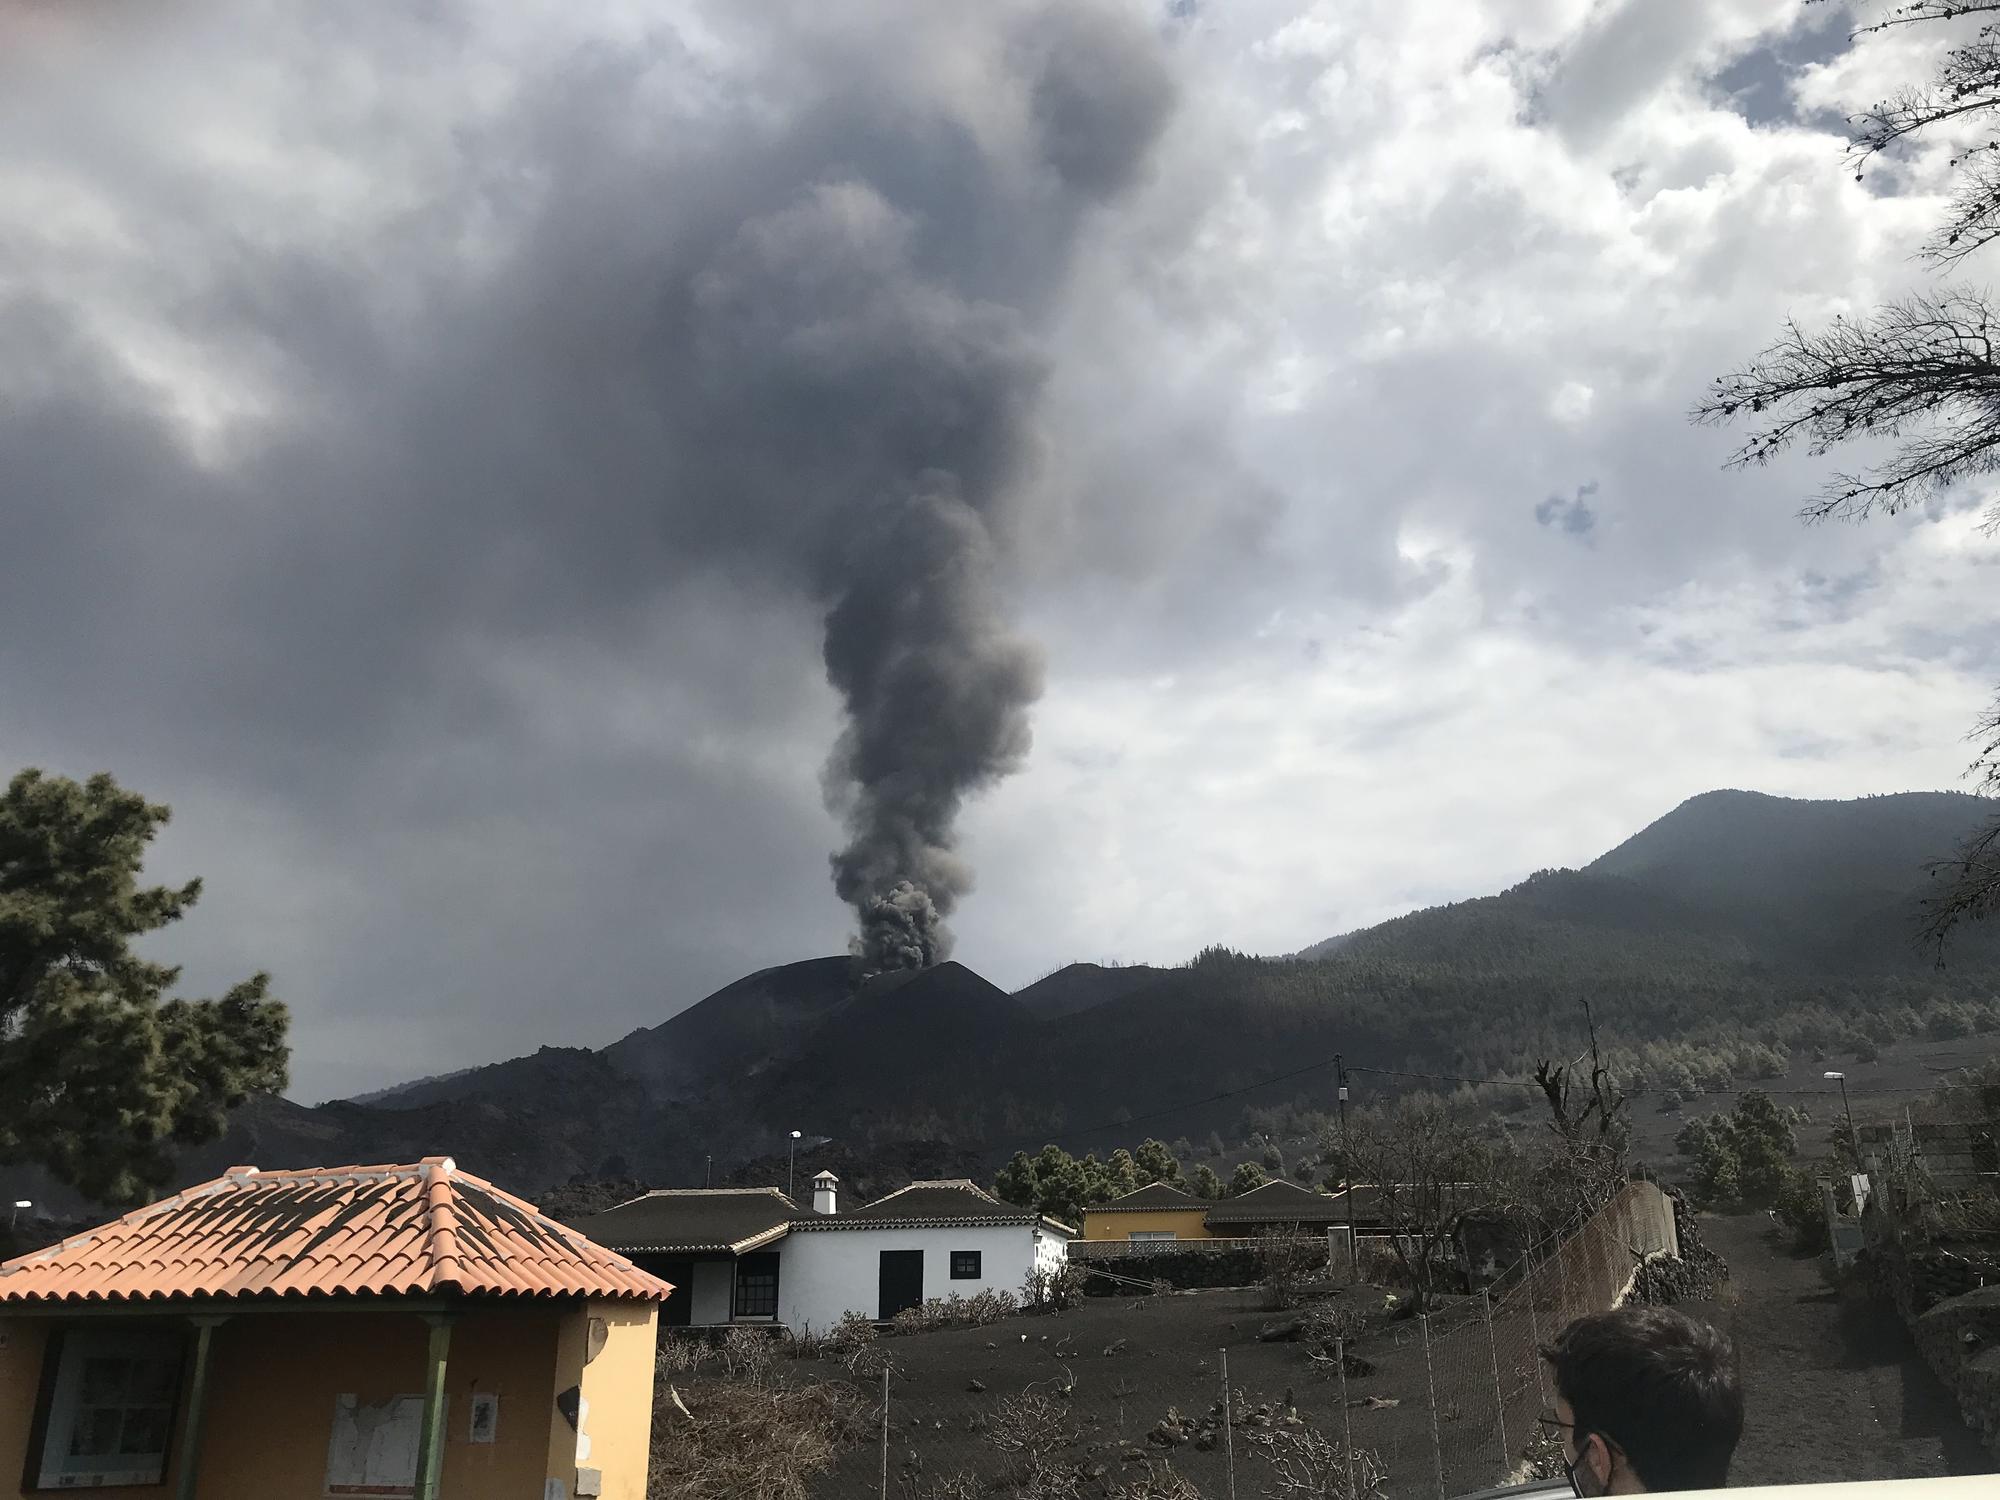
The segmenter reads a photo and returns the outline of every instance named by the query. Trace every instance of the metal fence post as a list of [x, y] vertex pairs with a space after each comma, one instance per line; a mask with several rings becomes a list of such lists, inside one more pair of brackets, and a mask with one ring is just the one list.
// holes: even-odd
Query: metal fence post
[[1348, 1500], [1360, 1500], [1356, 1489], [1347, 1378], [1344, 1339], [1336, 1339], [1336, 1356], [1339, 1372], [1339, 1381], [1345, 1463], [1348, 1486]]
[[889, 1362], [885, 1360], [882, 1378], [882, 1408], [880, 1470], [880, 1500], [889, 1500], [890, 1398], [890, 1384], [891, 1370]]
[[1228, 1372], [1226, 1348], [1219, 1351], [1222, 1386], [1223, 1418], [1226, 1476], [1226, 1493], [1229, 1500], [1234, 1500], [1236, 1495], [1233, 1450], [1233, 1407]]
[[1511, 1467], [1512, 1453], [1506, 1432], [1505, 1397], [1497, 1356], [1497, 1344], [1494, 1331], [1491, 1291], [1482, 1289], [1482, 1306], [1492, 1368], [1496, 1401], [1496, 1431], [1502, 1450], [1503, 1467], [1502, 1472], [1503, 1479]]
[[1428, 1327], [1430, 1316], [1426, 1311], [1418, 1317], [1425, 1364], [1438, 1500], [1445, 1500], [1446, 1491], [1442, 1447]]
[[1541, 1352], [1544, 1345], [1539, 1329], [1539, 1320], [1536, 1307], [1536, 1283], [1541, 1280], [1540, 1268], [1535, 1268], [1523, 1290], [1525, 1291], [1533, 1344], [1532, 1359], [1540, 1407], [1545, 1411], [1549, 1405]]

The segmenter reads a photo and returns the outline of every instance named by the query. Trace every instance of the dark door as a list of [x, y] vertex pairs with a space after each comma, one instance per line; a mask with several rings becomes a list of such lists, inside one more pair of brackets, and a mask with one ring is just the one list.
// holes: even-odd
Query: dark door
[[904, 1309], [919, 1306], [923, 1299], [923, 1252], [919, 1250], [885, 1251], [880, 1253], [880, 1296], [879, 1319], [887, 1321]]
[[686, 1327], [690, 1325], [693, 1272], [693, 1260], [685, 1258], [664, 1258], [636, 1257], [634, 1263], [671, 1283], [673, 1290], [664, 1307], [662, 1321], [666, 1327]]

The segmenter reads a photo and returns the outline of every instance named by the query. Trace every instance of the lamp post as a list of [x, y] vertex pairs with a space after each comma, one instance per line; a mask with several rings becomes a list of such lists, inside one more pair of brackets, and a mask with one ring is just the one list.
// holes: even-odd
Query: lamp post
[[32, 1200], [14, 1200], [12, 1204], [12, 1212], [10, 1216], [10, 1232], [17, 1226], [20, 1213], [33, 1206]]
[[1849, 1145], [1856, 1159], [1854, 1167], [1859, 1168], [1859, 1146], [1845, 1084], [1845, 1075], [1844, 1071], [1829, 1070], [1824, 1072], [1823, 1078], [1839, 1082], [1844, 1111], [1849, 1130]]
[[788, 1163], [787, 1197], [792, 1196], [794, 1189], [796, 1154], [797, 1146], [802, 1134], [799, 1130], [794, 1129], [790, 1133], [790, 1149]]

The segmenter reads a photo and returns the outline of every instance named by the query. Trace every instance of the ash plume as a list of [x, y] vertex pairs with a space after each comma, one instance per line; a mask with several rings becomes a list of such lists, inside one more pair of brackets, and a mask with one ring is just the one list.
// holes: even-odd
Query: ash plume
[[[0, 433], [19, 460], [40, 551], [0, 549], [0, 600], [22, 620], [55, 618], [76, 594], [98, 596], [105, 641], [143, 629], [214, 643], [216, 666], [190, 685], [144, 673], [118, 685], [132, 712], [179, 724], [176, 753], [189, 765], [232, 755], [239, 783], [323, 800], [335, 821], [372, 802], [376, 767], [437, 776], [469, 799], [476, 766], [515, 729], [531, 747], [508, 786], [518, 804], [551, 808], [549, 744], [618, 773], [620, 807], [670, 801], [680, 757], [709, 767], [799, 702], [782, 632], [797, 617], [823, 623], [823, 667], [844, 711], [822, 786], [845, 832], [831, 874], [855, 914], [857, 968], [923, 967], [947, 953], [946, 920], [973, 884], [955, 832], [964, 802], [1023, 764], [1042, 667], [1008, 610], [1024, 539], [1042, 538], [1050, 373], [1080, 248], [1140, 179], [1177, 100], [1168, 24], [1150, 0], [851, 0], [689, 0], [608, 20], [587, 4], [511, 21], [420, 7], [324, 30], [261, 0], [218, 0], [211, 31], [115, 29], [89, 6], [63, 16], [103, 77], [85, 93], [0, 48], [0, 114], [139, 96], [156, 82], [246, 114], [240, 137], [261, 140], [266, 77], [364, 80], [339, 109], [304, 84], [284, 95], [315, 205], [303, 213], [286, 173], [249, 166], [227, 181], [189, 172], [174, 135], [101, 126], [139, 154], [78, 152], [76, 201], [131, 207], [161, 232], [105, 237], [127, 283], [111, 301], [179, 364], [172, 400], [107, 346], [94, 296], [51, 249], [41, 295], [0, 309], [32, 383], [0, 405]], [[657, 841], [684, 808], [553, 824], [594, 862], [619, 848], [622, 886], [666, 890]], [[204, 45], [227, 38], [254, 90], [212, 85]], [[268, 734], [218, 738], [192, 702], [260, 719]], [[639, 722], [625, 740], [592, 719], [613, 682], [610, 713]], [[108, 537], [125, 590], [102, 594]], [[216, 424], [196, 445], [187, 412]], [[769, 635], [732, 640], [751, 618]]]
[[927, 967], [949, 955], [951, 938], [942, 921], [971, 886], [971, 870], [953, 853], [954, 825], [964, 797], [1018, 768], [1030, 748], [1028, 708], [1041, 691], [1041, 653], [1010, 631], [993, 582], [992, 543], [979, 513], [947, 474], [935, 473], [856, 546], [850, 589], [826, 617], [825, 657], [829, 678], [844, 698], [850, 720], [827, 766], [832, 799], [844, 812], [852, 839], [832, 859], [836, 889], [857, 910], [861, 927], [851, 946], [862, 977], [885, 969]]

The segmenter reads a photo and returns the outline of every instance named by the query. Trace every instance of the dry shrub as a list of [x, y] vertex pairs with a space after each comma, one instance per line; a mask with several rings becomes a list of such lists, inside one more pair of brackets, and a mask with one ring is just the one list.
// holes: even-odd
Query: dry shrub
[[716, 1346], [716, 1353], [724, 1378], [761, 1384], [769, 1372], [777, 1350], [773, 1334], [761, 1329], [739, 1326], [728, 1329]]
[[983, 1291], [969, 1298], [954, 1293], [944, 1298], [934, 1298], [897, 1313], [891, 1323], [893, 1331], [898, 1334], [929, 1332], [955, 1327], [986, 1326], [1012, 1315], [1019, 1307], [1013, 1294], [1003, 1291]]
[[927, 1475], [905, 1471], [898, 1479], [898, 1491], [903, 1500], [976, 1500], [984, 1493], [981, 1481], [973, 1474], [962, 1471], [945, 1475]]
[[1363, 1240], [1357, 1250], [1355, 1280], [1369, 1285], [1389, 1287], [1406, 1287], [1410, 1285], [1409, 1273], [1390, 1245], [1378, 1240]]
[[1168, 1462], [1148, 1461], [1144, 1475], [1109, 1492], [1113, 1500], [1203, 1500], [1200, 1491]]
[[879, 1347], [879, 1332], [874, 1321], [861, 1314], [851, 1312], [843, 1315], [823, 1341], [824, 1352], [840, 1363], [849, 1374], [857, 1379], [872, 1380], [879, 1378], [887, 1363], [886, 1353]]
[[682, 1379], [692, 1376], [701, 1368], [709, 1353], [704, 1339], [663, 1329], [658, 1344], [656, 1359], [656, 1375], [659, 1380]]
[[811, 1382], [795, 1386], [716, 1383], [682, 1395], [689, 1414], [684, 1415], [662, 1387], [655, 1409], [647, 1500], [807, 1500], [811, 1481], [831, 1470], [843, 1449], [872, 1435], [879, 1428], [880, 1412], [844, 1383]]
[[1351, 1468], [1347, 1449], [1313, 1429], [1284, 1427], [1252, 1432], [1247, 1439], [1251, 1452], [1271, 1465], [1274, 1495], [1302, 1500], [1385, 1500], [1386, 1469], [1373, 1451], [1357, 1448], [1352, 1451]]
[[1258, 1241], [1257, 1254], [1268, 1307], [1275, 1311], [1293, 1307], [1312, 1290], [1319, 1289], [1329, 1278], [1329, 1246], [1326, 1240], [1292, 1229], [1263, 1235]]
[[1083, 1299], [1086, 1271], [1081, 1265], [1066, 1261], [1052, 1269], [1038, 1264], [1030, 1270], [1023, 1287], [1021, 1303], [1030, 1310], [1058, 1312], [1076, 1306]]
[[1300, 1340], [1315, 1352], [1332, 1355], [1340, 1344], [1351, 1346], [1366, 1332], [1366, 1314], [1361, 1308], [1343, 1301], [1329, 1301], [1309, 1307], [1300, 1317]]
[[1007, 1491], [1019, 1500], [1077, 1500], [1081, 1493], [1084, 1473], [1068, 1452], [1080, 1439], [1080, 1430], [1068, 1406], [1058, 1398], [1029, 1389], [1016, 1396], [1003, 1398], [995, 1404], [984, 1434], [991, 1445], [1016, 1460], [1008, 1480]]
[[1045, 1458], [1074, 1444], [1079, 1439], [1080, 1431], [1065, 1403], [1045, 1393], [1029, 1390], [1015, 1396], [1005, 1397], [996, 1402], [988, 1425], [987, 1441], [1003, 1452], [1023, 1455], [1033, 1459]]

